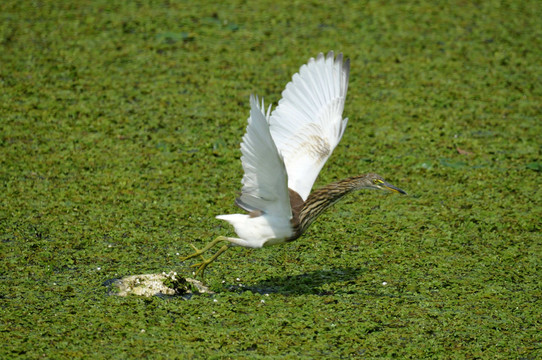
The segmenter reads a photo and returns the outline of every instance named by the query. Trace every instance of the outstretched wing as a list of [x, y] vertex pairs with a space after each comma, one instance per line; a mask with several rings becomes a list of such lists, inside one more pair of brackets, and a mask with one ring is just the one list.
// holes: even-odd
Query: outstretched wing
[[243, 138], [241, 149], [242, 155], [241, 159], [244, 171], [242, 182], [242, 195], [236, 199], [236, 204], [247, 211], [254, 212], [259, 211], [276, 216], [283, 216], [288, 219], [292, 217], [288, 193], [288, 179], [286, 169], [282, 158], [277, 149], [270, 133], [268, 122], [263, 112], [264, 104], [262, 99], [261, 108], [258, 103], [258, 98], [252, 95], [250, 101], [251, 109], [246, 133]]
[[340, 53], [335, 60], [333, 51], [324, 56], [321, 52], [316, 59], [311, 58], [307, 64], [301, 67], [299, 73], [295, 74], [282, 93], [282, 98], [269, 118], [270, 131], [275, 144], [284, 161], [288, 177], [288, 187], [297, 192], [305, 201], [321, 169], [339, 142], [344, 132], [348, 118], [342, 119], [342, 115], [348, 86], [349, 68], [349, 60], [343, 63], [343, 57]]

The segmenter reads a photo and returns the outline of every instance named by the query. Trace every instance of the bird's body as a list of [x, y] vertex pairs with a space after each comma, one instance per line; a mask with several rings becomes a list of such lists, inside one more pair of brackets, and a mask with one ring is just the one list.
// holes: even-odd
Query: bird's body
[[293, 235], [293, 228], [289, 219], [280, 216], [266, 215], [253, 216], [245, 214], [230, 214], [217, 216], [218, 219], [227, 221], [232, 224], [239, 238], [229, 238], [229, 241], [233, 244], [250, 248], [259, 248], [284, 242]]
[[378, 174], [359, 175], [333, 183], [311, 193], [312, 187], [321, 169], [341, 139], [348, 120], [342, 118], [348, 85], [349, 69], [349, 60], [343, 63], [342, 53], [335, 59], [332, 51], [327, 56], [319, 54], [317, 59], [311, 58], [292, 79], [283, 92], [277, 108], [271, 114], [271, 106], [264, 114], [264, 104], [252, 95], [250, 99], [251, 109], [246, 133], [241, 144], [242, 162], [244, 171], [242, 193], [236, 200], [237, 205], [249, 214], [218, 215], [218, 219], [227, 221], [233, 226], [238, 237], [219, 237], [202, 249], [184, 258], [184, 260], [199, 256], [219, 242], [228, 241], [213, 257], [198, 264], [200, 272], [232, 245], [255, 248], [278, 244], [297, 239], [322, 212], [352, 191], [365, 188], [384, 189], [405, 193], [385, 182]]

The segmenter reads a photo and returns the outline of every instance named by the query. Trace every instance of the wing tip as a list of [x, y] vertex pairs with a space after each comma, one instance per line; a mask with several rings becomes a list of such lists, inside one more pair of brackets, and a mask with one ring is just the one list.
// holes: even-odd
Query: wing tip
[[256, 106], [258, 106], [259, 99], [258, 95], [257, 95], [253, 93], [251, 93], [250, 96], [250, 103], [251, 107], [255, 105]]
[[[339, 52], [335, 58], [335, 50], [330, 50], [325, 57], [325, 60], [333, 62], [334, 66], [338, 66], [341, 72], [344, 74], [346, 86], [347, 86], [349, 77], [350, 69], [350, 58], [345, 59], [343, 53]], [[309, 62], [324, 59], [324, 55], [321, 51], [316, 58], [318, 59], [311, 58]]]

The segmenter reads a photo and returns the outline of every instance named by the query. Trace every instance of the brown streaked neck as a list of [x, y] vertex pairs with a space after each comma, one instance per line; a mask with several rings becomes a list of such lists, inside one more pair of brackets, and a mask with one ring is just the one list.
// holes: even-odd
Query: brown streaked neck
[[292, 224], [294, 228], [294, 235], [288, 241], [294, 240], [301, 236], [305, 230], [309, 227], [311, 223], [327, 209], [340, 200], [349, 193], [364, 186], [367, 175], [359, 175], [334, 182], [314, 191], [310, 194], [304, 203], [302, 199], [295, 191], [289, 189], [291, 207], [293, 216], [292, 220]]

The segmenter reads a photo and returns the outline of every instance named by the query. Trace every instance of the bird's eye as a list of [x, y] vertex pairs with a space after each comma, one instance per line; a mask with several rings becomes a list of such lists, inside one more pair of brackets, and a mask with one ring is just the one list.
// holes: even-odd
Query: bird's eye
[[373, 182], [375, 185], [378, 185], [383, 183], [384, 182], [379, 179], [374, 179]]

